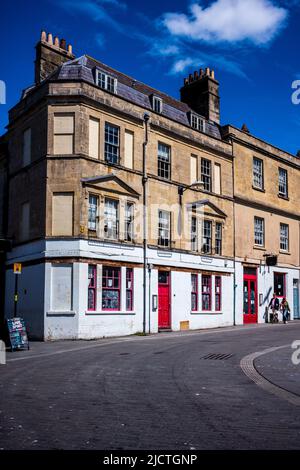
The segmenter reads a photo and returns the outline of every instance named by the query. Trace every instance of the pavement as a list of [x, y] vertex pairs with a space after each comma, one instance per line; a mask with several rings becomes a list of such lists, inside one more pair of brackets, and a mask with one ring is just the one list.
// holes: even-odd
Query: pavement
[[[191, 332], [165, 333], [143, 337], [108, 338], [96, 341], [64, 341], [49, 343], [32, 342], [30, 351], [7, 353], [7, 365], [0, 365], [0, 449], [66, 449], [156, 450], [269, 449], [300, 449], [300, 407], [286, 399], [284, 395], [278, 396], [261, 387], [244, 373], [240, 364], [244, 357], [257, 351], [264, 352], [253, 361], [254, 368], [269, 382], [300, 398], [300, 365], [294, 365], [291, 360], [293, 342], [300, 339], [300, 322], [291, 322], [286, 325], [260, 325]], [[263, 353], [269, 349], [281, 347], [272, 352]]]

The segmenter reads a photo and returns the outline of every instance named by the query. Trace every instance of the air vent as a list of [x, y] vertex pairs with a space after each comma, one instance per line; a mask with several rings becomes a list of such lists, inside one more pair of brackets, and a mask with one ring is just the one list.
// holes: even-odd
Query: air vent
[[216, 353], [212, 353], [205, 356], [201, 357], [201, 359], [208, 360], [226, 360], [234, 356], [233, 355], [233, 354]]

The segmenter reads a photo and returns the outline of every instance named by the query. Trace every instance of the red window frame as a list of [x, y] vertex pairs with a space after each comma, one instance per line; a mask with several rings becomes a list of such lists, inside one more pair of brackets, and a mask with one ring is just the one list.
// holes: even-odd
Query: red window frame
[[134, 291], [134, 277], [133, 268], [126, 268], [126, 311], [133, 311]]
[[[103, 266], [102, 279], [102, 311], [119, 311], [121, 303], [121, 268], [119, 267]], [[108, 295], [106, 301], [106, 305], [104, 305], [104, 301], [105, 293], [107, 293], [110, 292], [110, 299]], [[117, 303], [113, 302], [113, 301], [117, 300]], [[111, 305], [109, 305], [109, 300], [110, 302]]]
[[191, 274], [191, 310], [194, 311], [198, 311], [198, 274]]
[[[211, 301], [211, 294], [212, 276], [210, 275], [202, 275], [202, 310], [205, 311], [211, 311], [212, 302]], [[207, 298], [208, 302], [207, 308], [205, 298]]]
[[215, 310], [219, 312], [220, 311], [222, 310], [222, 276], [216, 276], [215, 279]]
[[97, 265], [88, 265], [88, 311], [96, 311], [97, 305]]

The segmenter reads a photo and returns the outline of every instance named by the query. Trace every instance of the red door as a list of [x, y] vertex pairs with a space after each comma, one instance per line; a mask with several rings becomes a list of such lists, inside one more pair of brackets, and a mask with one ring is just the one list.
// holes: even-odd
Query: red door
[[244, 283], [243, 287], [244, 305], [243, 309], [244, 317], [244, 324], [257, 323], [257, 278], [256, 270], [250, 270], [253, 272], [244, 272]]
[[170, 314], [170, 273], [166, 271], [159, 271], [158, 276], [158, 325], [159, 329], [167, 329], [171, 327]]

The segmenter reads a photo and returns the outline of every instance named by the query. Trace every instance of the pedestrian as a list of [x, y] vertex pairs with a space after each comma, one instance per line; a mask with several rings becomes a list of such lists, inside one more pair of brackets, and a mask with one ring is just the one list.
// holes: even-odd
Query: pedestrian
[[282, 312], [283, 319], [283, 323], [286, 324], [289, 318], [290, 310], [289, 304], [286, 298], [284, 297], [282, 300], [280, 307], [280, 308]]
[[277, 322], [278, 322], [278, 311], [280, 307], [280, 303], [278, 297], [277, 299], [276, 293], [274, 293], [272, 298], [269, 303], [268, 307], [271, 308], [272, 312], [272, 317], [270, 314], [270, 320], [272, 323]]

